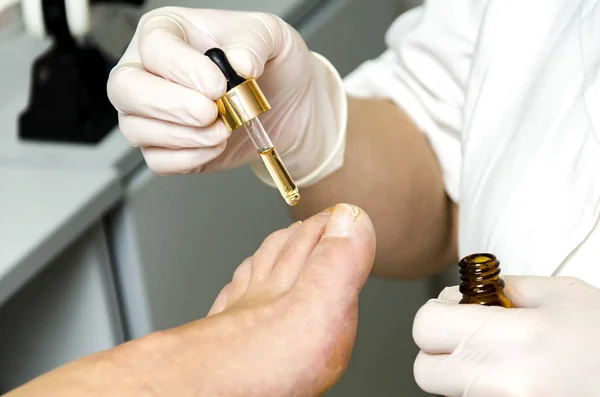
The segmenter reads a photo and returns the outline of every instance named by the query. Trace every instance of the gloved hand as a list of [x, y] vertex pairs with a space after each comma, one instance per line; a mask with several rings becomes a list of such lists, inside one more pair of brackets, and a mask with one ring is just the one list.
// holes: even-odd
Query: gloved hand
[[600, 371], [600, 290], [574, 278], [528, 277], [505, 277], [506, 292], [517, 308], [508, 309], [475, 305], [458, 305], [461, 295], [456, 287], [444, 290], [438, 299], [431, 300], [420, 309], [416, 316], [413, 331], [414, 340], [421, 350], [414, 364], [414, 372], [417, 383], [425, 392], [450, 397], [538, 397], [597, 397], [600, 393], [598, 378]]
[[271, 181], [243, 127], [229, 133], [218, 117], [215, 101], [226, 92], [226, 80], [220, 71], [203, 52], [213, 47], [221, 47], [236, 71], [244, 78], [256, 78], [272, 108], [260, 117], [275, 146], [298, 186], [308, 186], [342, 166], [345, 142], [346, 99], [341, 79], [335, 68], [323, 57], [310, 51], [299, 34], [279, 17], [264, 13], [167, 7], [154, 10], [142, 17], [135, 34], [123, 57], [111, 73], [108, 84], [109, 99], [119, 112], [119, 125], [124, 136], [133, 146], [139, 146], [149, 167], [158, 174], [165, 174], [215, 171], [233, 168], [249, 162], [262, 180], [272, 186]]

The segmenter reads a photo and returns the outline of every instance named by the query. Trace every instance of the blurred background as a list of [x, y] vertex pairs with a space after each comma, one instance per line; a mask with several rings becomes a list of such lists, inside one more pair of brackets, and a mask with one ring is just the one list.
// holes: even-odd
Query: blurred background
[[[91, 31], [86, 36], [85, 44], [98, 50], [78, 64], [66, 62], [52, 51], [53, 39], [40, 37], [24, 27], [22, 9], [8, 0], [0, 16], [0, 394], [66, 362], [143, 335], [204, 317], [220, 289], [229, 282], [234, 270], [270, 233], [291, 223], [286, 206], [276, 191], [264, 186], [247, 167], [216, 175], [157, 176], [147, 169], [138, 150], [127, 145], [114, 124], [105, 124], [85, 109], [90, 92], [94, 92], [94, 76], [84, 76], [77, 64], [109, 69], [124, 50], [142, 13], [164, 5], [265, 11], [279, 15], [301, 33], [311, 49], [327, 56], [343, 75], [384, 50], [384, 32], [401, 12], [420, 3], [416, 0], [206, 0], [97, 1], [91, 3]], [[427, 299], [438, 294], [444, 285], [456, 283], [452, 272], [432, 279], [407, 282], [399, 282], [370, 278], [361, 296], [358, 337], [349, 368], [337, 386], [327, 396], [424, 396], [413, 380], [412, 365], [417, 352], [411, 333], [413, 315]], [[44, 129], [58, 119], [66, 125], [94, 125], [86, 142], [75, 142], [68, 132]], [[62, 88], [59, 95], [48, 93], [48, 83]], [[85, 121], [71, 120], [74, 109]]]

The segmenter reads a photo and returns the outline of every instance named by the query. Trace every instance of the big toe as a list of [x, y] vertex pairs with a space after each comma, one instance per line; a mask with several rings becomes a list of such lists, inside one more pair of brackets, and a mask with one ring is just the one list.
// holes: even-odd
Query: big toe
[[322, 236], [312, 252], [298, 277], [295, 288], [303, 289], [307, 288], [316, 292], [320, 297], [332, 299], [336, 301], [344, 300], [348, 301], [356, 299], [370, 272], [374, 260], [376, 239], [374, 228], [368, 215], [358, 207], [346, 204], [337, 204], [328, 219]]

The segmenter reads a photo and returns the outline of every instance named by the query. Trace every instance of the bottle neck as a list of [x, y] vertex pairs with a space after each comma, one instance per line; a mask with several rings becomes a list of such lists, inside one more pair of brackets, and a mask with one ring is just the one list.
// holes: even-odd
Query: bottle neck
[[461, 283], [459, 287], [460, 292], [465, 296], [480, 296], [501, 293], [504, 287], [504, 283], [500, 276], [500, 264], [496, 257], [490, 254], [473, 254], [462, 259], [459, 263]]

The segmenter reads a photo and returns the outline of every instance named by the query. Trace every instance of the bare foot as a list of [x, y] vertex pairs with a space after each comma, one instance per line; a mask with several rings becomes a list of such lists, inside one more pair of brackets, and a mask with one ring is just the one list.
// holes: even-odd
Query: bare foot
[[[358, 312], [357, 299], [371, 269], [375, 250], [375, 237], [372, 225], [367, 215], [356, 207], [340, 204], [327, 213], [315, 215], [304, 222], [276, 232], [268, 237], [254, 255], [243, 262], [234, 273], [233, 279], [218, 296], [207, 318], [170, 331], [174, 346], [181, 346], [167, 354], [174, 354], [172, 366], [179, 362], [197, 362], [195, 372], [180, 375], [196, 378], [196, 391], [180, 390], [173, 384], [164, 386], [180, 395], [265, 397], [276, 396], [319, 396], [335, 384], [347, 367], [355, 338]], [[203, 353], [198, 356], [197, 350], [186, 348], [190, 343], [201, 345]], [[197, 327], [198, 331], [190, 342], [189, 327]], [[180, 384], [192, 384], [187, 380], [180, 379]], [[174, 382], [178, 379], [164, 380]]]
[[336, 383], [346, 368], [353, 348], [357, 324], [357, 299], [371, 268], [375, 251], [375, 236], [369, 217], [357, 208], [346, 205], [338, 205], [328, 212], [313, 216], [304, 222], [276, 232], [269, 236], [251, 258], [244, 261], [235, 272], [232, 282], [222, 290], [206, 318], [172, 329], [154, 333], [148, 336], [81, 359], [46, 374], [14, 391], [9, 396], [82, 396], [99, 397], [110, 396], [147, 397], [177, 396], [236, 397], [309, 397], [321, 395]]

